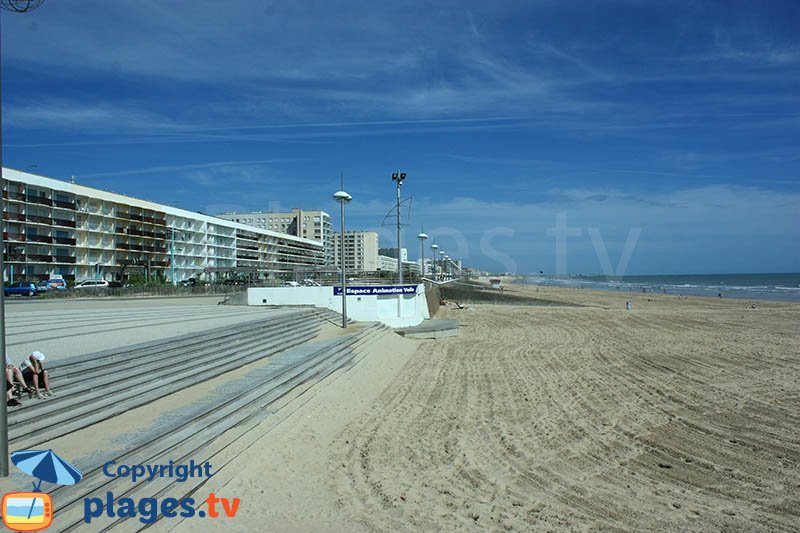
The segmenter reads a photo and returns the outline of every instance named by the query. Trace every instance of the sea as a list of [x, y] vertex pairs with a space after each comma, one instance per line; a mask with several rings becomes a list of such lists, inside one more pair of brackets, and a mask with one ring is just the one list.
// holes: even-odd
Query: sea
[[714, 274], [692, 275], [645, 275], [616, 278], [599, 275], [570, 275], [566, 276], [544, 275], [529, 275], [524, 282], [528, 284], [610, 291], [681, 295], [787, 301], [800, 301], [800, 273], [766, 273], [764, 274]]

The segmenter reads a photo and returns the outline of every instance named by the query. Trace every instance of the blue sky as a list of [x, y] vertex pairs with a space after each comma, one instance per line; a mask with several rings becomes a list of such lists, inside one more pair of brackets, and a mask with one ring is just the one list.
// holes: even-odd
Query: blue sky
[[[477, 267], [497, 271], [538, 272], [603, 273], [604, 267], [626, 274], [800, 271], [800, 33], [800, 3], [614, 1], [432, 2], [81, 1], [48, 1], [31, 14], [2, 13], [3, 137], [5, 166], [136, 196], [211, 214], [227, 210], [324, 209], [339, 219], [332, 196], [344, 172], [346, 189], [355, 198], [348, 208], [348, 227], [381, 231], [382, 245], [394, 245], [392, 229], [380, 226], [393, 201], [392, 170], [408, 172], [403, 195], [412, 196], [410, 238], [423, 226], [449, 254]], [[572, 229], [559, 262], [553, 230], [559, 219]], [[418, 241], [406, 238], [412, 256], [418, 256]]]

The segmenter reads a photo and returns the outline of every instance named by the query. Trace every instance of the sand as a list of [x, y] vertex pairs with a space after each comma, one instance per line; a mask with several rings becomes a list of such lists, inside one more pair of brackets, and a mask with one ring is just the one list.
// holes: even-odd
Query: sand
[[[328, 452], [331, 484], [335, 487], [341, 514], [372, 530], [448, 530], [481, 529], [539, 530], [794, 531], [800, 523], [800, 383], [800, 305], [792, 304], [605, 293], [565, 289], [513, 287], [509, 290], [556, 299], [588, 307], [541, 307], [478, 305], [466, 310], [446, 310], [436, 317], [462, 319], [460, 337], [426, 342], [370, 409], [347, 427]], [[634, 302], [632, 312], [624, 310], [627, 300]]]
[[[390, 333], [364, 352], [356, 365], [296, 393], [260, 424], [243, 445], [230, 447], [230, 461], [200, 491], [242, 499], [237, 517], [215, 522], [161, 520], [153, 531], [384, 531], [407, 530], [796, 531], [800, 516], [800, 304], [606, 293], [556, 288], [510, 287], [506, 291], [567, 303], [572, 306], [469, 305], [467, 309], [443, 309], [436, 317], [461, 320], [459, 337], [417, 342]], [[324, 327], [319, 338], [329, 338], [342, 332]]]

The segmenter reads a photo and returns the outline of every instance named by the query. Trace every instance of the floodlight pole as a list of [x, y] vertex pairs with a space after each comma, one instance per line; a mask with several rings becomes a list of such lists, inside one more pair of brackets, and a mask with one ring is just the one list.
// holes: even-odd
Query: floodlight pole
[[[7, 477], [9, 473], [8, 428], [8, 415], [6, 402], [2, 402], [0, 409], [0, 477]], [[0, 7], [4, 10], [21, 13], [34, 10], [45, 0], [0, 0]], [[5, 367], [6, 348], [4, 294], [3, 289], [0, 293], [0, 357], [3, 361], [3, 367]], [[5, 266], [4, 262], [5, 246], [3, 235], [4, 224], [0, 219], [0, 275], [4, 290], [5, 281]], [[2, 78], [0, 74], [0, 189], [2, 189], [3, 178], [2, 127]], [[3, 213], [3, 204], [2, 195], [0, 195], [0, 213]], [[2, 52], [0, 48], [0, 73], [2, 72]], [[0, 30], [0, 38], [2, 33]]]
[[403, 276], [401, 256], [401, 221], [400, 204], [401, 202], [400, 189], [403, 182], [406, 177], [406, 173], [398, 171], [392, 174], [392, 180], [396, 182], [396, 201], [397, 237], [397, 252], [398, 274], [398, 284], [403, 285]]

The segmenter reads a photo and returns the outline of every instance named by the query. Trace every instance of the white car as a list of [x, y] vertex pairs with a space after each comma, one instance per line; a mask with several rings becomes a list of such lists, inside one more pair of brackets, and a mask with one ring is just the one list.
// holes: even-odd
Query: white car
[[74, 287], [75, 290], [84, 289], [95, 289], [108, 288], [110, 283], [106, 280], [98, 279], [87, 279], [89, 280], [84, 280], [76, 284]]

